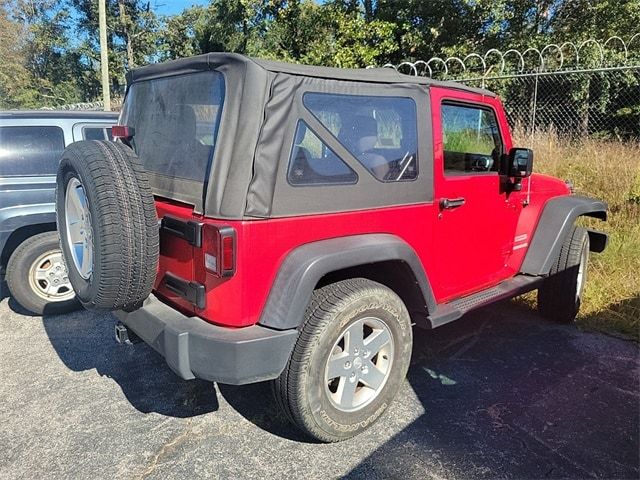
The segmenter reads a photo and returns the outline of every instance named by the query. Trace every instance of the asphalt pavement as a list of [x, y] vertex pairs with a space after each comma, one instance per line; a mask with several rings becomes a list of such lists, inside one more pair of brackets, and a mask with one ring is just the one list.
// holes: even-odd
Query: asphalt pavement
[[366, 433], [344, 443], [327, 445], [310, 442], [279, 415], [267, 383], [238, 387], [178, 379], [166, 366], [163, 359], [146, 345], [122, 346], [113, 341], [114, 316], [83, 311], [61, 316], [29, 316], [8, 297], [0, 301], [0, 478], [287, 478], [438, 479], [525, 478], [639, 478], [640, 355], [637, 343], [546, 322], [525, 307], [507, 302], [474, 312], [461, 320], [431, 332], [416, 331], [414, 357], [407, 381], [384, 417]]

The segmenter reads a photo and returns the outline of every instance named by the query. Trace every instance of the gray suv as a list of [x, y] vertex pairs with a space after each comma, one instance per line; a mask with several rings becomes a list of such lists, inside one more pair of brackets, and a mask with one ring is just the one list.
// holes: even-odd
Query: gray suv
[[79, 306], [68, 278], [60, 250], [55, 217], [55, 195], [56, 175], [59, 159], [66, 146], [74, 142], [84, 140], [111, 140], [111, 126], [117, 122], [117, 114], [105, 112], [73, 111], [0, 111], [0, 282], [4, 278], [14, 299], [29, 311], [39, 314], [69, 311]]

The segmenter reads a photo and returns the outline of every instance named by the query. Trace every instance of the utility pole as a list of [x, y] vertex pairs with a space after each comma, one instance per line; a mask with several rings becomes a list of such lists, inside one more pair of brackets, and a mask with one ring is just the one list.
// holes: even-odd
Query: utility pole
[[104, 109], [106, 111], [111, 111], [110, 88], [109, 81], [108, 58], [107, 41], [106, 18], [106, 13], [105, 0], [98, 0], [99, 18], [100, 47], [101, 57], [101, 73], [103, 97]]

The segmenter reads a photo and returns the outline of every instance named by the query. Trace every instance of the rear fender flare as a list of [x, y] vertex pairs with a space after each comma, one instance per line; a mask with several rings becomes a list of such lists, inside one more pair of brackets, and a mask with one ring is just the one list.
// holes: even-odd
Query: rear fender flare
[[[552, 198], [546, 202], [521, 268], [521, 273], [530, 275], [541, 276], [548, 275], [554, 262], [558, 257], [560, 250], [565, 238], [570, 232], [577, 218], [581, 216], [590, 216], [606, 221], [607, 217], [607, 204], [601, 200], [575, 195]], [[606, 239], [602, 240], [601, 236], [606, 234], [593, 231], [599, 238], [598, 245], [606, 246]]]
[[0, 208], [0, 271], [14, 249], [21, 242], [33, 235], [46, 231], [55, 230], [56, 221], [54, 204], [43, 204], [14, 206], [5, 208]]
[[434, 311], [436, 303], [432, 289], [418, 256], [411, 246], [397, 236], [386, 234], [366, 234], [319, 241], [303, 245], [290, 252], [282, 263], [270, 292], [259, 322], [263, 326], [280, 330], [298, 328], [303, 321], [305, 310], [319, 281], [327, 274], [346, 268], [393, 260], [405, 261], [413, 273], [424, 298], [426, 311]]

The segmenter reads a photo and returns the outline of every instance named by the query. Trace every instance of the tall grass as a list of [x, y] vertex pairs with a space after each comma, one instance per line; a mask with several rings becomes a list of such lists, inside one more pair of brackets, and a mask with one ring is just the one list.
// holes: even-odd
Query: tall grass
[[584, 225], [603, 230], [609, 233], [610, 243], [604, 253], [591, 255], [586, 290], [578, 320], [579, 325], [625, 335], [640, 340], [640, 144], [636, 141], [618, 141], [594, 139], [584, 139], [578, 142], [563, 140], [552, 132], [532, 136], [518, 135], [517, 145], [529, 146], [535, 153], [534, 168], [536, 172], [549, 174], [572, 182], [577, 193], [588, 195], [603, 199], [609, 204], [609, 218], [607, 224], [593, 219], [580, 220]]

